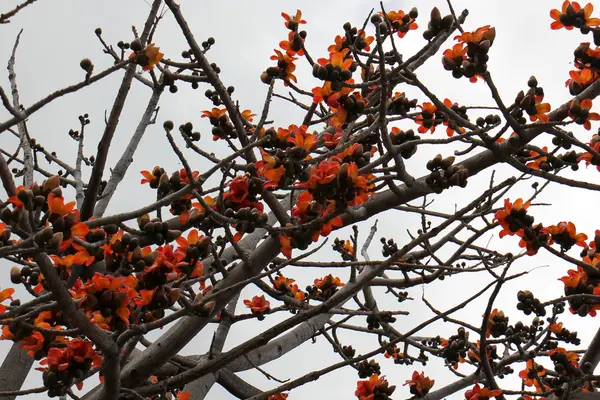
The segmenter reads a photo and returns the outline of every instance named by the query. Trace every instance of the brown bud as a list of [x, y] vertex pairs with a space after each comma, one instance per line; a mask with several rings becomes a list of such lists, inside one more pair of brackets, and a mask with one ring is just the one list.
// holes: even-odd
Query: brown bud
[[52, 189], [51, 193], [55, 195], [57, 197], [62, 197], [62, 191], [61, 187], [57, 187], [53, 189]]
[[460, 179], [459, 174], [453, 174], [450, 178], [448, 182], [449, 182], [450, 186], [458, 186], [460, 183]]
[[169, 295], [169, 305], [172, 306], [180, 297], [181, 293], [179, 288], [174, 288], [170, 290]]
[[271, 84], [273, 78], [265, 71], [261, 73], [260, 78], [263, 83], [267, 84]]
[[527, 83], [530, 88], [534, 88], [538, 86], [538, 83], [536, 77], [532, 75], [529, 79]]
[[44, 246], [45, 243], [52, 239], [54, 233], [53, 232], [52, 228], [48, 227], [46, 227], [46, 228], [36, 234], [34, 238], [35, 243], [39, 246]]
[[455, 156], [450, 156], [448, 157], [447, 157], [442, 160], [440, 165], [443, 170], [444, 168], [444, 170], [451, 166], [454, 162], [455, 160]]
[[16, 266], [13, 266], [10, 271], [10, 277], [11, 281], [13, 284], [17, 284], [21, 283], [21, 278], [22, 278], [20, 269]]
[[158, 186], [158, 190], [162, 193], [168, 193], [169, 191], [169, 178], [167, 174], [165, 173], [163, 173], [160, 177]]
[[438, 28], [440, 27], [442, 19], [439, 9], [436, 7], [434, 7], [431, 12], [431, 13], [430, 17], [432, 26]]
[[29, 190], [19, 190], [21, 191], [17, 192], [17, 199], [24, 203], [25, 207], [26, 208], [30, 207], [31, 203], [29, 202], [30, 198], [30, 197], [28, 194]]
[[141, 51], [143, 48], [142, 44], [140, 40], [141, 39], [135, 38], [130, 44], [130, 49], [135, 52]]
[[62, 232], [56, 232], [58, 233], [54, 233], [48, 245], [48, 247], [54, 249], [58, 248], [63, 240], [63, 236]]
[[90, 74], [93, 69], [93, 65], [92, 61], [88, 58], [85, 58], [80, 61], [80, 67], [85, 71]]
[[496, 32], [495, 27], [491, 27], [484, 35], [484, 39], [489, 40], [492, 44], [496, 36]]
[[483, 40], [479, 45], [480, 50], [484, 51], [482, 52], [487, 52], [491, 46], [491, 42], [488, 40]]
[[150, 221], [150, 216], [147, 214], [145, 214], [137, 218], [138, 225], [140, 229], [143, 229]]
[[442, 64], [445, 70], [451, 71], [455, 69], [456, 68], [456, 64], [454, 60], [446, 56], [443, 56], [442, 59]]

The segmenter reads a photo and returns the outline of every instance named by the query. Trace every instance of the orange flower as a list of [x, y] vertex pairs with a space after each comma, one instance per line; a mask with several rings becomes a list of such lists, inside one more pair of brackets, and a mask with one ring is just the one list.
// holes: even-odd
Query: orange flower
[[600, 73], [599, 73], [588, 68], [585, 68], [581, 70], [573, 70], [569, 72], [570, 79], [566, 81], [565, 86], [569, 86], [571, 83], [575, 82], [581, 85], [582, 89], [590, 85], [594, 82], [600, 77]]
[[330, 274], [320, 279], [315, 279], [314, 281], [314, 285], [318, 288], [320, 289], [326, 287], [340, 287], [344, 286], [344, 285], [343, 281], [342, 283], [339, 277], [334, 277]]
[[155, 46], [154, 44], [150, 44], [143, 49], [139, 52], [134, 52], [128, 57], [134, 61], [137, 64], [142, 66], [144, 71], [147, 71], [153, 69], [155, 65], [161, 61], [164, 55], [164, 54], [160, 52], [160, 48]]
[[[12, 299], [12, 295], [15, 291], [15, 289], [11, 288], [7, 288], [1, 291], [0, 292], [0, 303], [3, 302], [8, 299]], [[5, 305], [0, 304], [0, 314], [4, 313], [7, 309]]]
[[[337, 35], [334, 41], [335, 43], [329, 46], [328, 50], [330, 53], [339, 52], [349, 47], [349, 42], [347, 37], [343, 36]], [[357, 34], [354, 40], [358, 41], [360, 38], [364, 43], [362, 49], [359, 48], [359, 50], [370, 51], [370, 44], [374, 41], [374, 37], [372, 36], [367, 37], [364, 31], [362, 30], [358, 30]]]
[[[284, 81], [290, 80], [294, 82], [298, 82], [294, 74], [293, 74], [296, 68], [294, 61], [298, 59], [292, 55], [288, 53], [284, 54], [279, 50], [275, 49], [276, 54], [270, 57], [270, 59], [278, 61], [277, 66], [278, 70], [283, 71], [284, 75], [283, 77]], [[289, 33], [292, 34], [292, 32]]]
[[285, 255], [288, 260], [292, 258], [292, 251], [291, 238], [285, 234], [281, 233], [283, 234], [280, 234], [279, 238], [281, 253]]
[[304, 39], [299, 33], [292, 31], [288, 33], [288, 40], [280, 41], [279, 46], [284, 50], [286, 50], [286, 54], [291, 57], [295, 55], [302, 56], [304, 55], [304, 51], [302, 47], [303, 47]]
[[160, 177], [163, 173], [161, 168], [159, 166], [155, 166], [152, 172], [147, 170], [141, 171], [141, 175], [142, 174], [144, 178], [142, 179], [140, 183], [143, 184], [149, 183], [150, 187], [154, 189], [158, 187]]
[[264, 312], [269, 310], [270, 308], [270, 302], [265, 299], [264, 295], [259, 296], [255, 296], [250, 300], [244, 300], [244, 304], [253, 312], [251, 313], [264, 313]]
[[491, 390], [485, 387], [484, 388], [480, 387], [477, 381], [475, 381], [475, 386], [471, 389], [466, 391], [465, 396], [466, 400], [487, 400], [492, 397], [497, 397], [502, 394], [502, 390]]
[[7, 201], [17, 208], [22, 208], [24, 207], [24, 203], [18, 198], [19, 193], [22, 191], [26, 191], [27, 190], [24, 185], [23, 187], [22, 185], [16, 188], [16, 195], [14, 196], [9, 197]]
[[419, 397], [424, 397], [434, 385], [435, 381], [424, 375], [424, 371], [419, 374], [417, 371], [414, 371], [411, 379], [406, 381], [404, 386], [409, 385], [411, 393]]
[[465, 32], [460, 35], [455, 36], [454, 39], [461, 43], [479, 43], [484, 40], [488, 40], [493, 41], [495, 37], [495, 28], [490, 28], [490, 25], [486, 25], [479, 28], [473, 32]]
[[288, 138], [288, 142], [295, 145], [297, 147], [304, 149], [303, 156], [298, 158], [305, 158], [319, 143], [316, 134], [310, 134], [306, 132], [307, 126], [303, 125], [299, 127], [295, 125], [291, 125], [290, 127], [293, 133], [292, 137]]
[[357, 388], [355, 392], [355, 396], [360, 400], [374, 400], [376, 392], [380, 394], [386, 394], [391, 395], [395, 389], [395, 386], [390, 386], [387, 380], [383, 376], [381, 377], [377, 374], [372, 374], [368, 380], [358, 381], [357, 384]]
[[266, 152], [261, 148], [259, 148], [262, 157], [262, 161], [258, 161], [255, 165], [256, 166], [258, 175], [263, 177], [267, 179], [267, 181], [264, 185], [265, 188], [277, 188], [279, 183], [281, 179], [285, 174], [286, 170], [282, 163], [274, 156]]
[[508, 218], [514, 215], [526, 214], [526, 209], [530, 206], [530, 202], [523, 202], [523, 199], [519, 198], [512, 204], [509, 199], [505, 199], [504, 208], [495, 213], [495, 218], [503, 228], [500, 233], [500, 239], [506, 235], [512, 235], [516, 234], [519, 236], [523, 236], [523, 228], [514, 224], [513, 218]]
[[281, 14], [283, 18], [284, 18], [286, 22], [285, 23], [286, 28], [287, 28], [293, 31], [297, 30], [297, 28], [299, 24], [306, 24], [306, 21], [302, 19], [302, 14], [301, 10], [298, 9], [293, 17], [290, 17], [290, 15], [286, 13], [282, 12]]
[[418, 132], [421, 133], [425, 133], [430, 130], [432, 134], [436, 129], [435, 119], [435, 115], [437, 111], [437, 107], [433, 104], [429, 102], [424, 102], [423, 105], [417, 106], [422, 109], [422, 113], [415, 118], [415, 122], [419, 125]]
[[185, 249], [189, 246], [194, 246], [198, 244], [204, 237], [203, 235], [199, 235], [199, 233], [197, 229], [192, 229], [189, 233], [187, 239], [182, 237], [177, 238], [176, 241], [178, 245]]
[[[508, 320], [503, 312], [504, 311], [499, 310], [495, 308], [489, 315], [488, 318], [488, 325], [486, 335], [486, 337], [489, 337], [493, 329], [496, 324], [496, 320]], [[493, 336], [496, 337], [496, 335]]]
[[[410, 17], [409, 18], [407, 23], [404, 23], [404, 19], [407, 14], [402, 10], [392, 11], [386, 13], [385, 15], [390, 22], [393, 29], [397, 30], [397, 34], [399, 38], [403, 38], [410, 30], [414, 30], [418, 29], [418, 24], [416, 23], [414, 18]], [[384, 14], [380, 11], [379, 15], [383, 16]]]
[[571, 222], [561, 222], [557, 225], [552, 225], [546, 228], [547, 232], [552, 235], [551, 239], [549, 244], [553, 244], [554, 240], [558, 243], [566, 250], [570, 249], [573, 244], [575, 244], [581, 247], [586, 248], [588, 247], [586, 242], [587, 238], [587, 234], [581, 233], [577, 234], [575, 225]]
[[63, 197], [56, 196], [51, 192], [48, 196], [47, 202], [50, 213], [62, 216], [66, 216], [68, 214], [72, 212], [76, 204], [75, 200], [64, 205], [64, 201]]
[[[550, 14], [551, 18], [555, 20], [551, 24], [551, 29], [555, 30], [563, 28], [571, 30], [579, 23], [584, 26], [596, 26], [600, 25], [600, 19], [596, 18], [590, 18], [593, 11], [593, 6], [590, 2], [582, 9], [579, 3], [566, 0], [562, 6], [562, 12], [556, 9], [551, 9]], [[576, 22], [579, 18], [580, 22]]]
[[212, 108], [212, 110], [204, 110], [202, 113], [201, 118], [210, 118], [211, 120], [211, 124], [213, 119], [218, 120], [224, 115], [226, 115], [227, 111], [226, 108], [221, 109], [217, 108]]
[[335, 161], [326, 161], [328, 160], [320, 162], [317, 166], [312, 167], [311, 174], [309, 178], [308, 182], [304, 183], [299, 186], [306, 187], [310, 189], [316, 189], [320, 185], [325, 185], [331, 182], [335, 179], [340, 168], [340, 163]]
[[[56, 267], [63, 267], [67, 269], [70, 269], [72, 265], [83, 265], [88, 263], [88, 255], [82, 252], [77, 252], [79, 253], [67, 255], [63, 257], [60, 257], [56, 255], [50, 255], [50, 257], [54, 262]], [[93, 256], [92, 259], [93, 261]]]
[[526, 362], [526, 369], [520, 371], [519, 376], [524, 382], [524, 385], [530, 387], [535, 385], [537, 389], [541, 387], [538, 382], [538, 378], [546, 375], [546, 370], [541, 365], [537, 364], [531, 359]]
[[[454, 132], [460, 133], [464, 133], [466, 131], [464, 127], [457, 126], [456, 123], [451, 124], [450, 121], [446, 120], [442, 124], [447, 127], [446, 132], [448, 136], [449, 137], [453, 136]], [[443, 103], [444, 105], [450, 109], [454, 106], [458, 107], [458, 103], [454, 102], [454, 104], [451, 100], [446, 98]]]
[[6, 223], [0, 222], [0, 237], [2, 237], [5, 233], [6, 232], [10, 232], [10, 229]]
[[467, 47], [462, 43], [457, 43], [451, 48], [453, 49], [448, 49], [444, 51], [443, 56], [453, 60], [459, 66], [467, 57]]
[[285, 276], [280, 275], [274, 280], [273, 285], [274, 289], [278, 291], [291, 294], [295, 299], [299, 301], [304, 301], [305, 295], [299, 288], [297, 284], [294, 284], [295, 280], [286, 278]]
[[[536, 170], [540, 170], [541, 169], [541, 165], [542, 163], [547, 164], [548, 162], [548, 157], [539, 153], [535, 151], [530, 151], [529, 154], [530, 157], [534, 158], [534, 159], [526, 164], [526, 166]], [[543, 154], [547, 154], [548, 153], [548, 149], [546, 146], [542, 148]]]
[[530, 119], [533, 123], [538, 120], [542, 122], [548, 122], [549, 118], [546, 114], [550, 111], [551, 107], [549, 103], [542, 103], [544, 95], [535, 95], [535, 107], [534, 109], [535, 113], [530, 114]]
[[318, 63], [322, 66], [325, 66], [330, 63], [334, 68], [339, 67], [342, 71], [349, 70], [353, 62], [352, 57], [347, 57], [349, 49], [343, 49], [343, 50], [335, 52], [330, 53], [329, 59], [323, 58], [318, 59]]
[[313, 97], [313, 102], [316, 103], [320, 103], [327, 99], [330, 95], [334, 93], [334, 92], [331, 87], [331, 82], [329, 81], [325, 81], [322, 87], [316, 87], [312, 89]]
[[568, 270], [567, 273], [568, 275], [558, 279], [563, 282], [566, 288], [577, 288], [582, 280], [587, 282], [587, 275], [580, 265], [577, 270]]
[[251, 110], [244, 110], [241, 114], [243, 118], [250, 122], [254, 121], [253, 120], [253, 117], [257, 115], [255, 114], [253, 114]]
[[[576, 99], [571, 102], [571, 105], [569, 111], [569, 116], [574, 119], [576, 123], [582, 125], [587, 130], [591, 130], [591, 122], [589, 122], [593, 120], [595, 121], [600, 120], [600, 114], [594, 112], [590, 112], [592, 105], [592, 100], [588, 99], [584, 99], [580, 103], [578, 99]], [[579, 112], [574, 112], [577, 108]]]
[[549, 325], [548, 330], [553, 333], [558, 335], [559, 334], [563, 331], [563, 323], [561, 322], [557, 323], [553, 323]]
[[579, 362], [579, 356], [577, 353], [569, 352], [564, 348], [560, 347], [556, 347], [558, 348], [553, 349], [548, 352], [548, 356], [550, 356], [550, 357], [554, 354], [562, 354], [565, 356], [569, 363], [575, 367], [579, 366], [578, 360]]

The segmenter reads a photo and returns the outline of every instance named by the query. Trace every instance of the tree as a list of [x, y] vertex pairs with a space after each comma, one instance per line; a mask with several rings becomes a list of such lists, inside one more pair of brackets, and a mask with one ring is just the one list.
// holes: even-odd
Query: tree
[[[0, 134], [16, 137], [17, 149], [0, 148], [0, 175], [5, 196], [0, 202], [0, 255], [10, 268], [10, 284], [0, 290], [2, 339], [14, 342], [0, 368], [1, 396], [7, 399], [34, 393], [73, 398], [86, 385], [85, 399], [203, 399], [217, 383], [236, 398], [280, 400], [318, 379], [328, 387], [339, 370], [353, 371], [352, 391], [358, 399], [417, 398], [581, 398], [599, 388], [595, 369], [600, 361], [600, 329], [587, 341], [577, 329], [590, 324], [600, 307], [600, 231], [584, 233], [573, 224], [574, 210], [564, 209], [543, 213], [542, 200], [551, 185], [592, 196], [600, 187], [594, 182], [600, 169], [600, 134], [589, 134], [600, 115], [591, 109], [600, 89], [600, 19], [592, 17], [593, 7], [568, 1], [550, 12], [550, 35], [579, 30], [589, 40], [577, 46], [567, 84], [569, 100], [552, 109], [533, 75], [518, 93], [501, 95], [491, 75], [496, 30], [488, 24], [469, 31], [468, 12], [443, 14], [435, 7], [425, 17], [416, 10], [371, 10], [364, 21], [347, 22], [322, 59], [313, 55], [301, 11], [282, 13], [285, 31], [260, 79], [266, 84], [264, 107], [256, 115], [235, 98], [238, 91], [222, 81], [221, 67], [209, 60], [216, 39], [197, 40], [181, 7], [172, 0], [153, 0], [142, 30], [113, 46], [99, 27], [94, 31], [111, 66], [101, 69], [87, 57], [79, 62], [84, 78], [29, 105], [21, 104], [15, 69], [20, 33], [8, 63], [10, 91], [0, 87], [0, 97], [8, 115], [0, 125]], [[88, 150], [93, 114], [79, 114], [77, 128], [68, 131], [77, 152], [65, 156], [46, 149], [48, 137], [34, 137], [27, 128], [42, 108], [85, 88], [100, 91], [104, 81], [120, 73], [123, 79], [105, 120], [96, 152]], [[490, 105], [462, 104], [437, 96], [435, 84], [426, 84], [419, 70], [429, 60], [439, 77], [463, 85], [480, 85], [490, 92]], [[180, 87], [203, 88], [212, 107], [201, 112], [202, 128], [189, 121], [170, 121], [157, 105], [178, 100]], [[158, 152], [134, 189], [123, 184], [147, 130], [159, 130], [171, 148]], [[125, 149], [115, 146], [115, 134], [134, 85], [147, 88], [151, 94]], [[564, 292], [530, 288], [531, 263], [543, 258], [554, 264]], [[279, 358], [293, 365], [300, 357], [313, 368], [284, 382], [261, 367]], [[188, 44], [180, 56], [162, 46], [158, 26], [170, 18]], [[407, 234], [377, 235], [378, 217], [417, 221]], [[303, 111], [299, 122], [283, 127], [269, 110], [277, 100]], [[107, 212], [118, 189], [136, 193], [137, 208]], [[20, 388], [36, 361], [43, 386], [31, 389]], [[253, 369], [274, 382], [265, 389], [239, 375]], [[30, 0], [0, 16], [0, 22], [15, 24]], [[332, 354], [297, 354], [312, 341], [322, 343]], [[418, 37], [420, 31], [426, 44], [412, 55], [404, 53], [405, 43]], [[435, 305], [424, 288], [447, 293], [451, 304]], [[197, 337], [209, 338], [192, 356], [184, 348]], [[305, 65], [312, 69], [313, 81], [296, 78]], [[510, 303], [498, 301], [501, 290], [515, 292]], [[232, 331], [241, 336], [240, 344], [225, 345]], [[309, 270], [310, 285], [297, 278]], [[108, 172], [109, 155], [119, 159]], [[173, 154], [181, 166], [167, 162]]]

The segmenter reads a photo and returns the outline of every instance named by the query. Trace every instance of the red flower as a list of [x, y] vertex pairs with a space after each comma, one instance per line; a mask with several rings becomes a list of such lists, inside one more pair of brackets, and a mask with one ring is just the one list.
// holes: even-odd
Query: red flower
[[294, 82], [297, 82], [294, 72], [296, 68], [294, 61], [298, 59], [289, 54], [283, 54], [280, 50], [274, 49], [276, 54], [270, 57], [270, 59], [278, 61], [277, 69], [284, 72], [282, 78], [286, 81], [290, 80]]
[[[405, 16], [407, 16], [403, 10], [399, 10], [397, 11], [391, 11], [386, 13], [385, 15], [392, 25], [393, 29], [397, 30], [397, 34], [399, 38], [403, 38], [410, 30], [414, 30], [418, 29], [418, 25], [415, 21], [415, 19], [409, 16], [408, 22], [406, 23], [404, 22]], [[384, 14], [380, 11], [379, 15], [383, 16]]]
[[419, 397], [424, 397], [434, 385], [435, 381], [424, 375], [424, 371], [419, 374], [417, 371], [414, 371], [411, 379], [406, 381], [404, 386], [409, 385], [411, 393]]
[[587, 130], [591, 129], [591, 121], [595, 121], [600, 120], [600, 114], [594, 112], [590, 112], [592, 105], [592, 100], [588, 99], [584, 99], [580, 103], [578, 99], [574, 99], [571, 103], [569, 111], [569, 116], [578, 124], [582, 125]]
[[291, 238], [285, 234], [281, 233], [279, 237], [280, 247], [281, 253], [285, 255], [288, 260], [292, 258], [292, 253]]
[[390, 386], [387, 380], [383, 376], [381, 377], [377, 374], [373, 374], [368, 380], [358, 381], [357, 384], [357, 388], [355, 392], [355, 396], [360, 400], [374, 400], [376, 392], [380, 394], [387, 394], [389, 397], [394, 391], [396, 386]]
[[315, 190], [319, 185], [324, 185], [328, 184], [333, 181], [336, 177], [340, 168], [340, 163], [336, 161], [321, 161], [317, 166], [312, 167], [311, 174], [309, 178], [308, 182], [304, 183], [299, 186], [304, 187]]
[[534, 386], [538, 389], [541, 389], [540, 385], [538, 381], [539, 378], [546, 375], [546, 371], [544, 367], [536, 363], [531, 359], [526, 362], [526, 369], [520, 371], [519, 376], [524, 382], [524, 385], [529, 387]]
[[[450, 121], [447, 120], [442, 123], [448, 128], [446, 128], [446, 132], [449, 137], [453, 136], [454, 132], [461, 133], [465, 133], [465, 130], [466, 131], [464, 127], [457, 126], [456, 123], [451, 124]], [[458, 103], [454, 102], [454, 103], [449, 99], [446, 98], [443, 103], [444, 105], [450, 109], [454, 106], [458, 106]]]
[[9, 197], [7, 201], [17, 208], [22, 208], [24, 207], [24, 203], [18, 198], [20, 192], [28, 190], [25, 188], [26, 187], [21, 185], [16, 188], [16, 195], [14, 196]]
[[[557, 225], [552, 225], [546, 228], [547, 232], [552, 235], [551, 239], [548, 244], [553, 244], [554, 241], [562, 245], [561, 246], [570, 248], [574, 244], [587, 249], [587, 243], [585, 242], [587, 239], [587, 235], [583, 233], [576, 233], [576, 229], [575, 225], [571, 222], [561, 222]], [[568, 243], [565, 246], [565, 241]]]
[[461, 43], [479, 43], [484, 40], [488, 40], [493, 41], [495, 37], [496, 33], [495, 32], [495, 28], [490, 28], [490, 25], [486, 25], [479, 28], [473, 32], [465, 32], [460, 35], [455, 36], [454, 39]]
[[[1, 291], [0, 292], [0, 303], [3, 302], [8, 299], [12, 299], [12, 295], [15, 291], [15, 289], [11, 288], [7, 288]], [[0, 304], [0, 314], [4, 313], [7, 309], [5, 305]]]
[[503, 228], [500, 233], [500, 239], [506, 235], [514, 235], [523, 236], [523, 227], [513, 225], [511, 216], [517, 215], [526, 214], [526, 209], [530, 206], [530, 202], [523, 202], [523, 199], [519, 198], [512, 204], [509, 199], [505, 199], [504, 208], [495, 213], [495, 218]]
[[306, 132], [307, 126], [303, 125], [299, 127], [295, 125], [291, 125], [290, 128], [294, 136], [288, 138], [288, 142], [295, 145], [297, 147], [304, 149], [304, 156], [307, 156], [317, 145], [319, 143], [316, 134], [310, 134]]
[[564, 284], [566, 288], [577, 288], [582, 280], [587, 282], [587, 275], [582, 267], [578, 266], [578, 270], [568, 270], [567, 273], [569, 275], [559, 278]]
[[502, 390], [491, 390], [485, 387], [480, 387], [476, 380], [474, 387], [471, 389], [466, 391], [465, 396], [465, 400], [487, 400], [492, 397], [497, 397], [502, 394]]
[[551, 24], [551, 29], [555, 30], [563, 28], [571, 30], [575, 27], [577, 18], [581, 20], [582, 25], [591, 27], [600, 25], [600, 19], [596, 18], [590, 18], [593, 11], [593, 6], [590, 2], [582, 9], [579, 3], [566, 0], [562, 6], [562, 12], [556, 9], [550, 10], [550, 17], [555, 20]]
[[436, 125], [435, 122], [435, 115], [437, 111], [437, 107], [433, 104], [429, 102], [424, 102], [423, 105], [417, 106], [422, 109], [422, 113], [415, 118], [415, 122], [419, 125], [418, 132], [421, 133], [425, 133], [430, 130], [432, 134], [435, 130]]
[[564, 348], [560, 347], [556, 347], [558, 348], [553, 349], [548, 352], [548, 356], [550, 356], [550, 357], [554, 354], [563, 354], [566, 358], [574, 367], [578, 367], [579, 365], [578, 360], [579, 362], [579, 356], [577, 353], [569, 352]]
[[211, 120], [211, 124], [215, 120], [219, 120], [222, 116], [226, 116], [227, 111], [226, 108], [221, 109], [217, 108], [212, 108], [212, 110], [204, 110], [202, 113], [201, 118], [208, 118]]
[[339, 277], [334, 277], [330, 274], [320, 279], [315, 279], [314, 282], [314, 286], [315, 286], [320, 289], [327, 286], [328, 287], [340, 287], [344, 286], [344, 285], [343, 281], [342, 283]]
[[296, 56], [294, 55], [303, 56], [304, 52], [303, 48], [304, 38], [297, 32], [291, 31], [288, 35], [288, 40], [280, 41], [279, 46], [284, 50], [286, 50], [286, 54], [291, 57]]
[[150, 44], [140, 51], [132, 53], [129, 58], [134, 60], [135, 63], [142, 66], [144, 71], [147, 71], [153, 69], [155, 65], [161, 61], [164, 55], [164, 54], [160, 52], [160, 48], [155, 46], [154, 44]]
[[[286, 28], [287, 28], [294, 31], [296, 30], [299, 24], [306, 24], [306, 21], [302, 19], [302, 14], [301, 10], [297, 9], [296, 14], [292, 17], [291, 18], [289, 14], [283, 12], [281, 13], [282, 17], [286, 20], [285, 24]], [[292, 28], [290, 26], [291, 24]]]
[[269, 310], [270, 308], [270, 302], [265, 299], [264, 295], [259, 296], [255, 296], [250, 300], [244, 300], [244, 304], [253, 312], [251, 313], [264, 313], [264, 312]]
[[542, 122], [548, 122], [549, 118], [546, 114], [550, 111], [551, 107], [549, 103], [542, 103], [544, 95], [535, 95], [535, 113], [530, 115], [530, 119], [533, 123], [538, 120]]

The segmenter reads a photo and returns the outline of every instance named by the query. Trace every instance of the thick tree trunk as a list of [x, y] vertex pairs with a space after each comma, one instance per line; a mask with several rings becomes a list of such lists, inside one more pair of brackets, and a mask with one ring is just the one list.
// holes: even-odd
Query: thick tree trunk
[[[0, 387], [2, 391], [11, 391], [20, 390], [34, 362], [33, 358], [28, 356], [26, 351], [22, 349], [14, 342], [0, 368]], [[17, 396], [0, 396], [0, 400], [14, 400]]]

